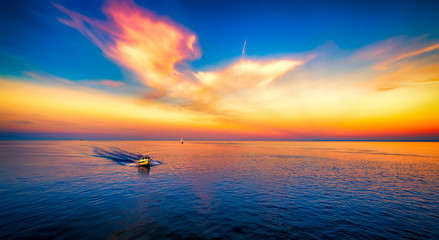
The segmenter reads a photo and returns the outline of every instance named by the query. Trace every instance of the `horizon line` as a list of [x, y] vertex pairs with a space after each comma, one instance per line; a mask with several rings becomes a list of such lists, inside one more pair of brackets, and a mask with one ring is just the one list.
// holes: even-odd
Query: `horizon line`
[[[387, 139], [315, 139], [289, 140], [257, 139], [249, 140], [231, 139], [227, 140], [223, 139], [188, 139], [183, 142], [204, 142], [213, 141], [224, 142], [228, 141], [239, 142], [439, 142], [439, 139], [401, 139], [397, 140]], [[0, 137], [0, 142], [13, 141], [173, 141], [180, 142], [180, 139], [59, 139], [37, 138], [29, 138], [1, 139]]]

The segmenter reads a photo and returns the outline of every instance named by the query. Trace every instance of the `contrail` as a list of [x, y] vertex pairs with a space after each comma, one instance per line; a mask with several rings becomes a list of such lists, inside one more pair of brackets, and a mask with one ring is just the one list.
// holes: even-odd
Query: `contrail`
[[[241, 64], [241, 69], [239, 74], [238, 83], [240, 86], [241, 84], [241, 80], [242, 70], [242, 66]], [[244, 57], [246, 44], [247, 42], [247, 40], [245, 40], [242, 51], [242, 57]]]
[[245, 53], [245, 49], [247, 40], [246, 39], [243, 46], [242, 55], [246, 54]]

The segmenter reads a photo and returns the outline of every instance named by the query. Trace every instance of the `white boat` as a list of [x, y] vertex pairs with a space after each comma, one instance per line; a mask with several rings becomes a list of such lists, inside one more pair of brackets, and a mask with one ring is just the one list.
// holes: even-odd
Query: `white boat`
[[150, 164], [151, 160], [151, 158], [147, 155], [143, 156], [141, 156], [138, 161], [139, 166], [148, 166]]
[[181, 140], [181, 144], [183, 144], [184, 143], [182, 137]]

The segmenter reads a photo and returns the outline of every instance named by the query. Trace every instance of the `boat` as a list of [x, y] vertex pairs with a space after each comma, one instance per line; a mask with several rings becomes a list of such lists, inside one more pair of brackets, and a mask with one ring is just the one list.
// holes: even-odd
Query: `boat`
[[143, 156], [141, 156], [138, 161], [139, 166], [148, 166], [150, 164], [151, 160], [151, 158], [147, 155]]
[[181, 144], [183, 144], [184, 143], [182, 137], [181, 140]]

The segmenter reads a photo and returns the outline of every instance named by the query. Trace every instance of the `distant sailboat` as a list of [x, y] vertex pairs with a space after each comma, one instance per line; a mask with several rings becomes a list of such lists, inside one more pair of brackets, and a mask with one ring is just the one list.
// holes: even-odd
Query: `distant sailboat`
[[183, 144], [184, 143], [182, 137], [181, 140], [181, 144]]

